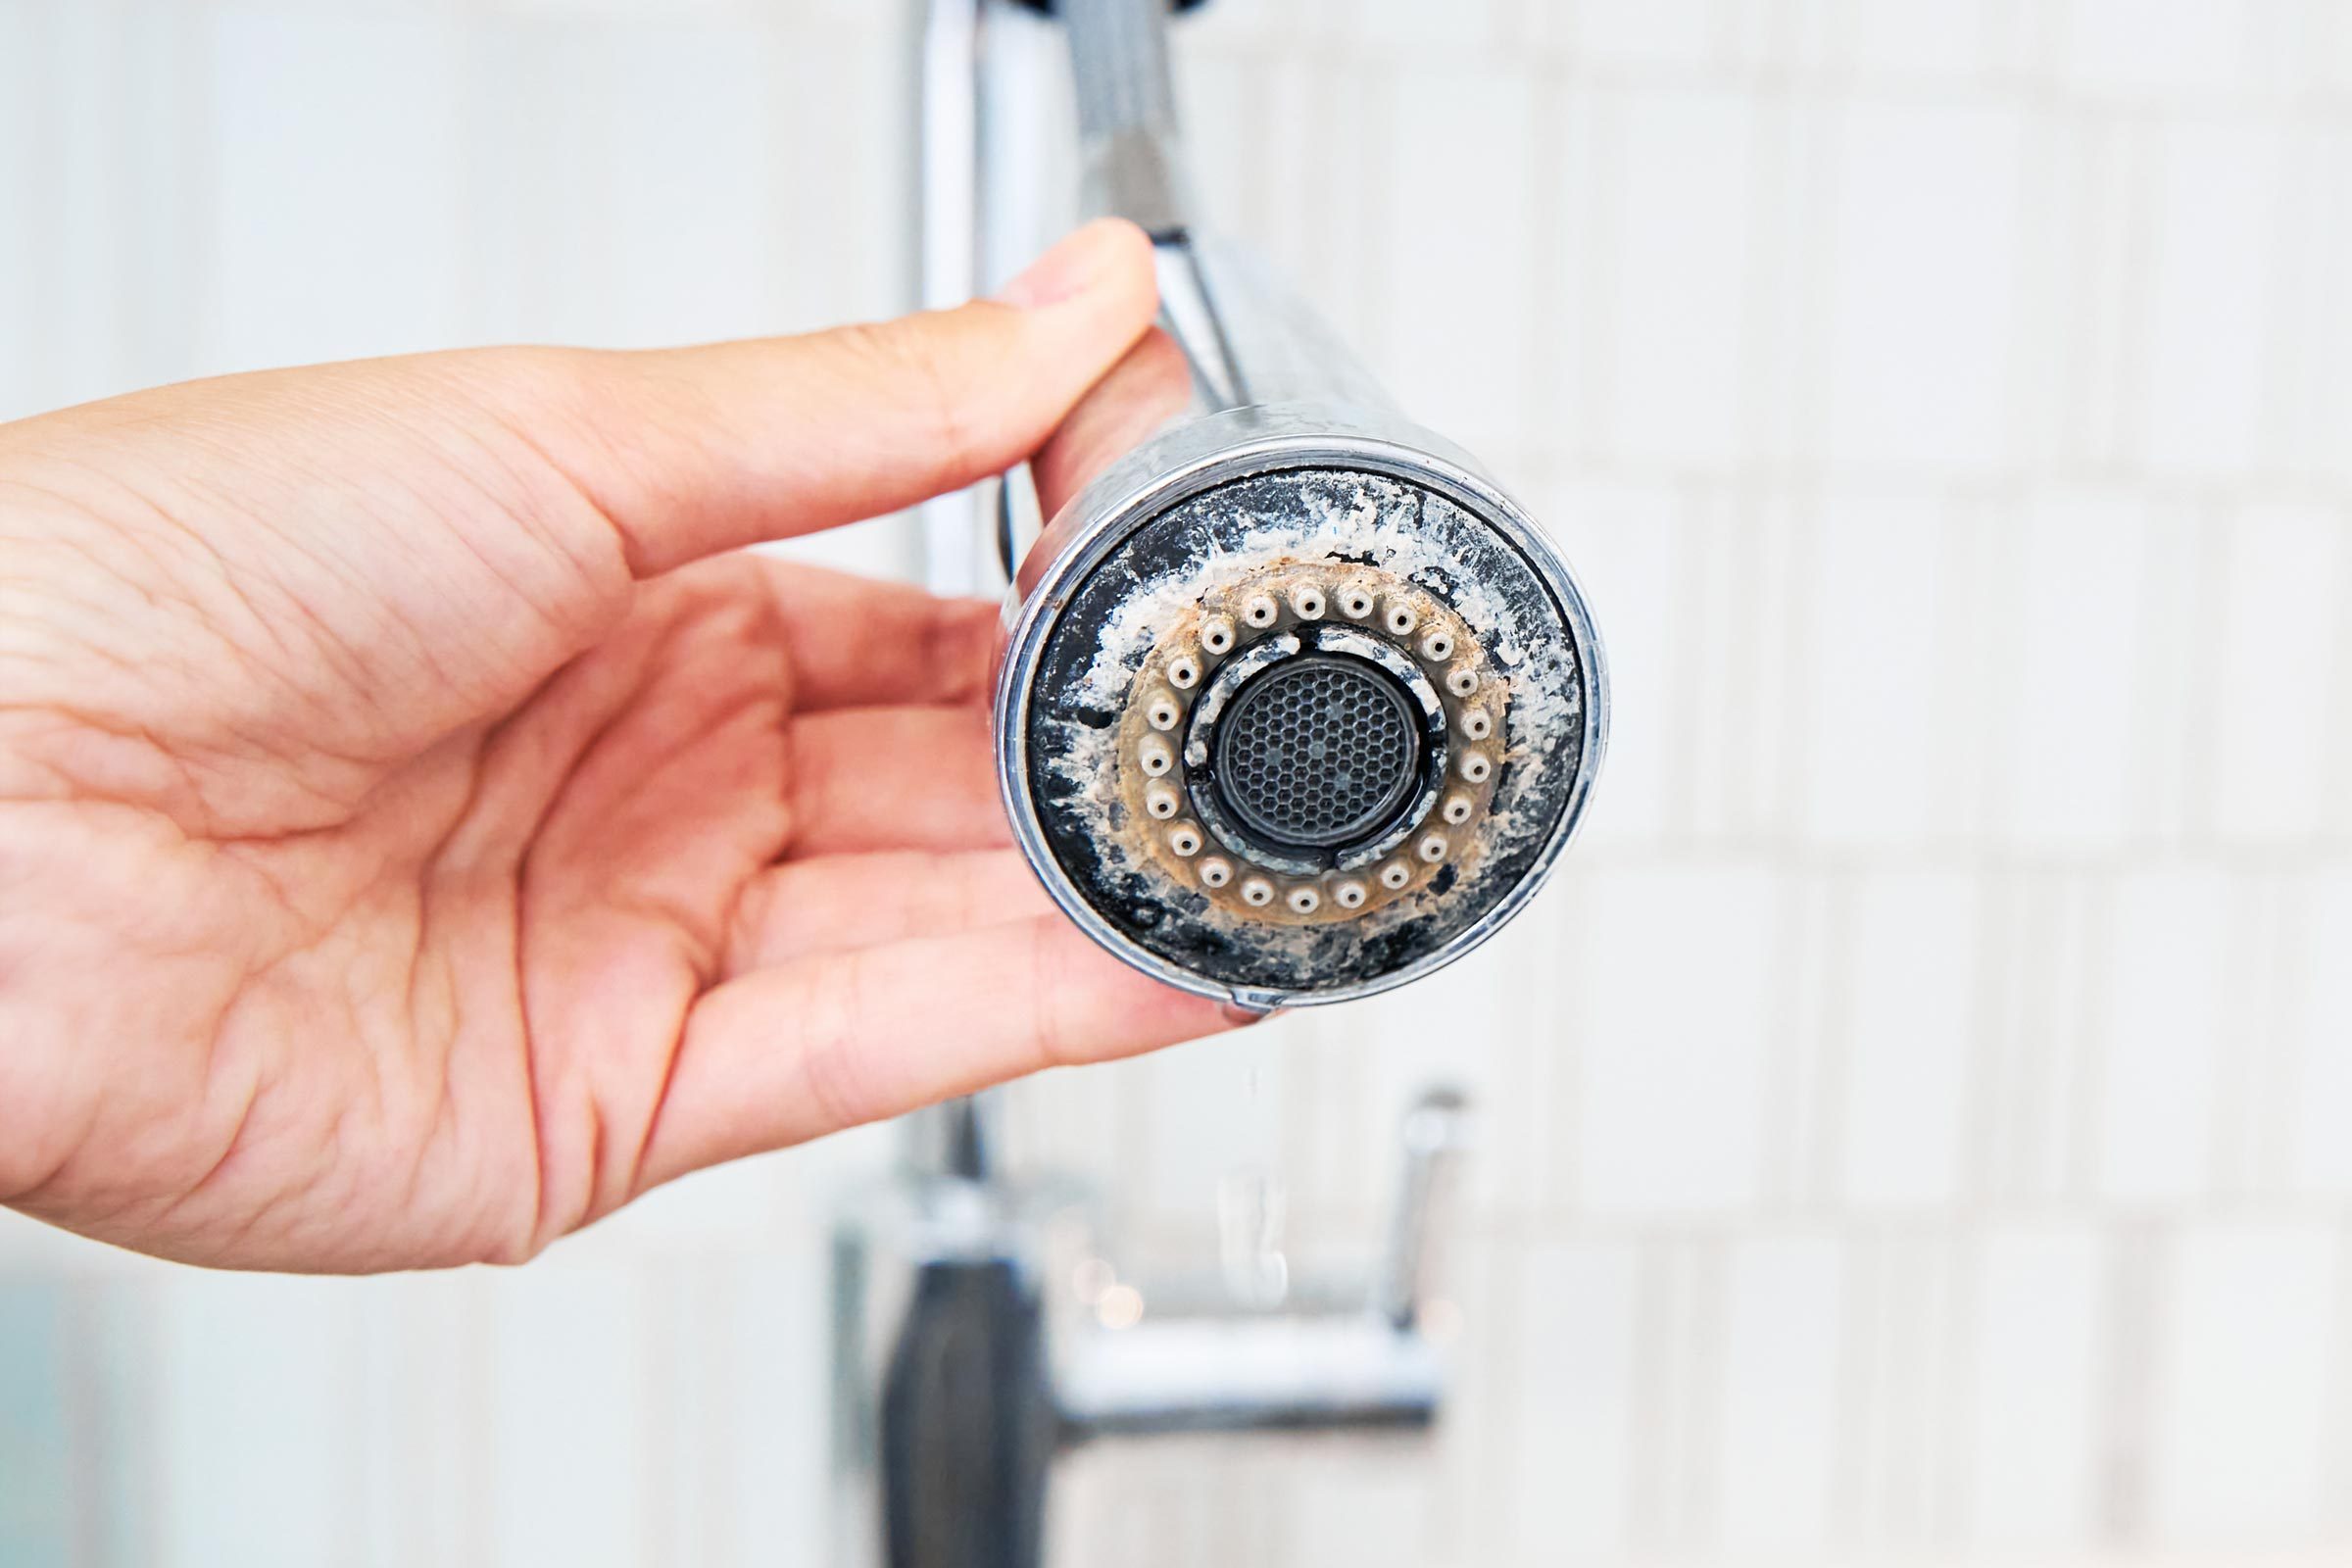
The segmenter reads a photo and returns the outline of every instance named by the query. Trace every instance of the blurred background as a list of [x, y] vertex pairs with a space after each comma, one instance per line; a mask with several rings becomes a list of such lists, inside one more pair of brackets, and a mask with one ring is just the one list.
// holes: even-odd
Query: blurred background
[[[1618, 680], [1613, 755], [1565, 874], [1498, 942], [1426, 985], [1150, 1060], [1025, 1085], [1008, 1106], [1021, 1158], [1093, 1177], [1144, 1259], [1214, 1255], [1221, 1192], [1272, 1190], [1302, 1258], [1368, 1241], [1386, 1204], [1394, 1115], [1423, 1081], [1462, 1080], [1483, 1109], [1447, 1276], [1459, 1394], [1434, 1446], [1207, 1443], [1080, 1454], [1056, 1483], [1057, 1561], [1121, 1566], [2322, 1562], [2352, 1552], [2352, 653], [2343, 625], [2352, 538], [2352, 10], [2322, 0], [1215, 0], [1177, 36], [1204, 205], [1282, 263], [1417, 416], [1475, 450], [1550, 523], [1586, 581]], [[623, 345], [786, 331], [897, 311], [910, 295], [909, 11], [880, 0], [0, 0], [0, 418], [160, 381], [282, 363], [517, 338]], [[352, 1282], [213, 1275], [145, 1262], [0, 1215], [0, 1565], [825, 1562], [825, 1231], [835, 1204], [894, 1155], [884, 1129], [688, 1179], [520, 1270]], [[914, 570], [914, 532], [894, 518], [795, 549], [879, 573]]]

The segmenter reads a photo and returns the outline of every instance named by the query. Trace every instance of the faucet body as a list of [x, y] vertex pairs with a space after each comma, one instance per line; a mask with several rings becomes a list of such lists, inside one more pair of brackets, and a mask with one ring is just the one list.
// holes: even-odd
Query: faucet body
[[[1485, 938], [1531, 897], [1574, 830], [1605, 743], [1606, 672], [1581, 594], [1542, 531], [1471, 458], [1406, 419], [1331, 332], [1247, 254], [1199, 231], [1178, 147], [1160, 0], [1061, 0], [1052, 25], [1004, 0], [922, 0], [922, 297], [933, 306], [966, 299], [1007, 259], [1003, 230], [1031, 214], [1002, 114], [1034, 110], [1042, 29], [1058, 25], [1076, 85], [1085, 207], [1134, 219], [1154, 240], [1161, 322], [1075, 412], [1025, 475], [923, 509], [930, 586], [970, 593], [994, 523], [1012, 584], [996, 696], [997, 768], [1018, 843], [1055, 900], [1096, 941], [1165, 982], [1259, 1008], [1362, 996], [1427, 973]], [[1124, 1276], [1087, 1197], [1064, 1183], [1007, 1181], [994, 1146], [989, 1095], [908, 1117], [905, 1166], [842, 1219], [834, 1250], [837, 1560], [914, 1568], [1039, 1568], [1053, 1457], [1078, 1445], [1180, 1432], [1425, 1431], [1443, 1403], [1443, 1359], [1419, 1309], [1437, 1214], [1466, 1121], [1460, 1097], [1440, 1089], [1407, 1115], [1396, 1215], [1376, 1266], [1356, 1280], [1292, 1281], [1282, 1265], [1209, 1289]], [[1014, 505], [1031, 482], [1048, 522], [1016, 562]]]

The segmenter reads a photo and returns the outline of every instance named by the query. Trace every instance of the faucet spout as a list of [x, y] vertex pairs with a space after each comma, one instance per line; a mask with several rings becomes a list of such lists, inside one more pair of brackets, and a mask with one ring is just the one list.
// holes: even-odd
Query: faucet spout
[[1060, 1363], [1054, 1381], [1064, 1442], [1207, 1432], [1418, 1430], [1434, 1424], [1445, 1383], [1440, 1358], [1425, 1337], [1365, 1314], [1330, 1318], [1171, 1319], [1091, 1337]]
[[1445, 1388], [1442, 1356], [1420, 1323], [1422, 1295], [1451, 1179], [1467, 1143], [1468, 1102], [1458, 1088], [1439, 1085], [1420, 1095], [1402, 1118], [1402, 1169], [1387, 1246], [1361, 1309], [1314, 1313], [1178, 1315], [1082, 1332], [1054, 1360], [1054, 1396], [1064, 1441], [1208, 1432], [1419, 1429], [1434, 1423]]

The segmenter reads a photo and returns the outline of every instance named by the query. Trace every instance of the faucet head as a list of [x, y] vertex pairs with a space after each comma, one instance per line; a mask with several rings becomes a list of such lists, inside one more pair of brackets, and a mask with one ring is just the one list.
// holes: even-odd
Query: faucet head
[[1172, 984], [1259, 1007], [1335, 1001], [1391, 988], [1458, 956], [1524, 906], [1558, 858], [1586, 801], [1605, 742], [1605, 667], [1580, 592], [1555, 551], [1516, 505], [1437, 438], [1333, 412], [1255, 406], [1195, 421], [1111, 467], [1057, 516], [1027, 570], [997, 695], [999, 773], [1018, 842], [1061, 906], [1110, 951]]

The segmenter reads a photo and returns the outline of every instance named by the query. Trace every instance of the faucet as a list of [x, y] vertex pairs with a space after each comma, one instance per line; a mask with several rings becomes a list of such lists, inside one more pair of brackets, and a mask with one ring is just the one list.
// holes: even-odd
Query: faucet
[[1104, 1246], [1088, 1195], [1067, 1181], [1009, 1182], [998, 1174], [984, 1115], [970, 1107], [928, 1123], [966, 1139], [949, 1171], [912, 1164], [845, 1217], [834, 1240], [835, 1560], [910, 1568], [1041, 1568], [1051, 1465], [1055, 1455], [1083, 1444], [1178, 1434], [1325, 1431], [1422, 1433], [1438, 1418], [1445, 1382], [1442, 1353], [1423, 1312], [1435, 1240], [1467, 1132], [1467, 1104], [1456, 1090], [1426, 1090], [1402, 1117], [1400, 1173], [1387, 1238], [1368, 1280], [1288, 1281], [1278, 1256], [1232, 1258], [1221, 1282], [1129, 1280]]
[[[1061, 909], [1111, 953], [1159, 979], [1252, 1009], [1330, 1004], [1401, 985], [1466, 953], [1523, 906], [1559, 858], [1581, 815], [1606, 743], [1606, 664], [1578, 586], [1541, 529], [1467, 454], [1406, 420], [1338, 340], [1247, 256], [1200, 231], [1180, 157], [1162, 0], [920, 0], [921, 303], [956, 305], [1006, 270], [1034, 232], [1035, 136], [1009, 127], [1054, 83], [1036, 47], [1058, 28], [1075, 88], [1082, 207], [1133, 220], [1153, 241], [1160, 323], [1085, 402], [1026, 471], [927, 505], [919, 516], [930, 587], [951, 594], [983, 587], [990, 537], [1011, 590], [995, 710], [998, 774], [1017, 843]], [[1378, 1263], [1366, 1278], [1291, 1280], [1281, 1255], [1238, 1246], [1219, 1282], [1130, 1279], [1076, 1183], [1008, 1178], [998, 1145], [995, 1092], [907, 1117], [902, 1166], [844, 1216], [833, 1245], [837, 1560], [914, 1568], [1039, 1568], [1053, 1458], [1077, 1445], [1200, 1432], [1424, 1431], [1437, 1419], [1446, 1381], [1423, 1285], [1468, 1112], [1459, 1093], [1439, 1087], [1405, 1111], [1398, 1195]]]

